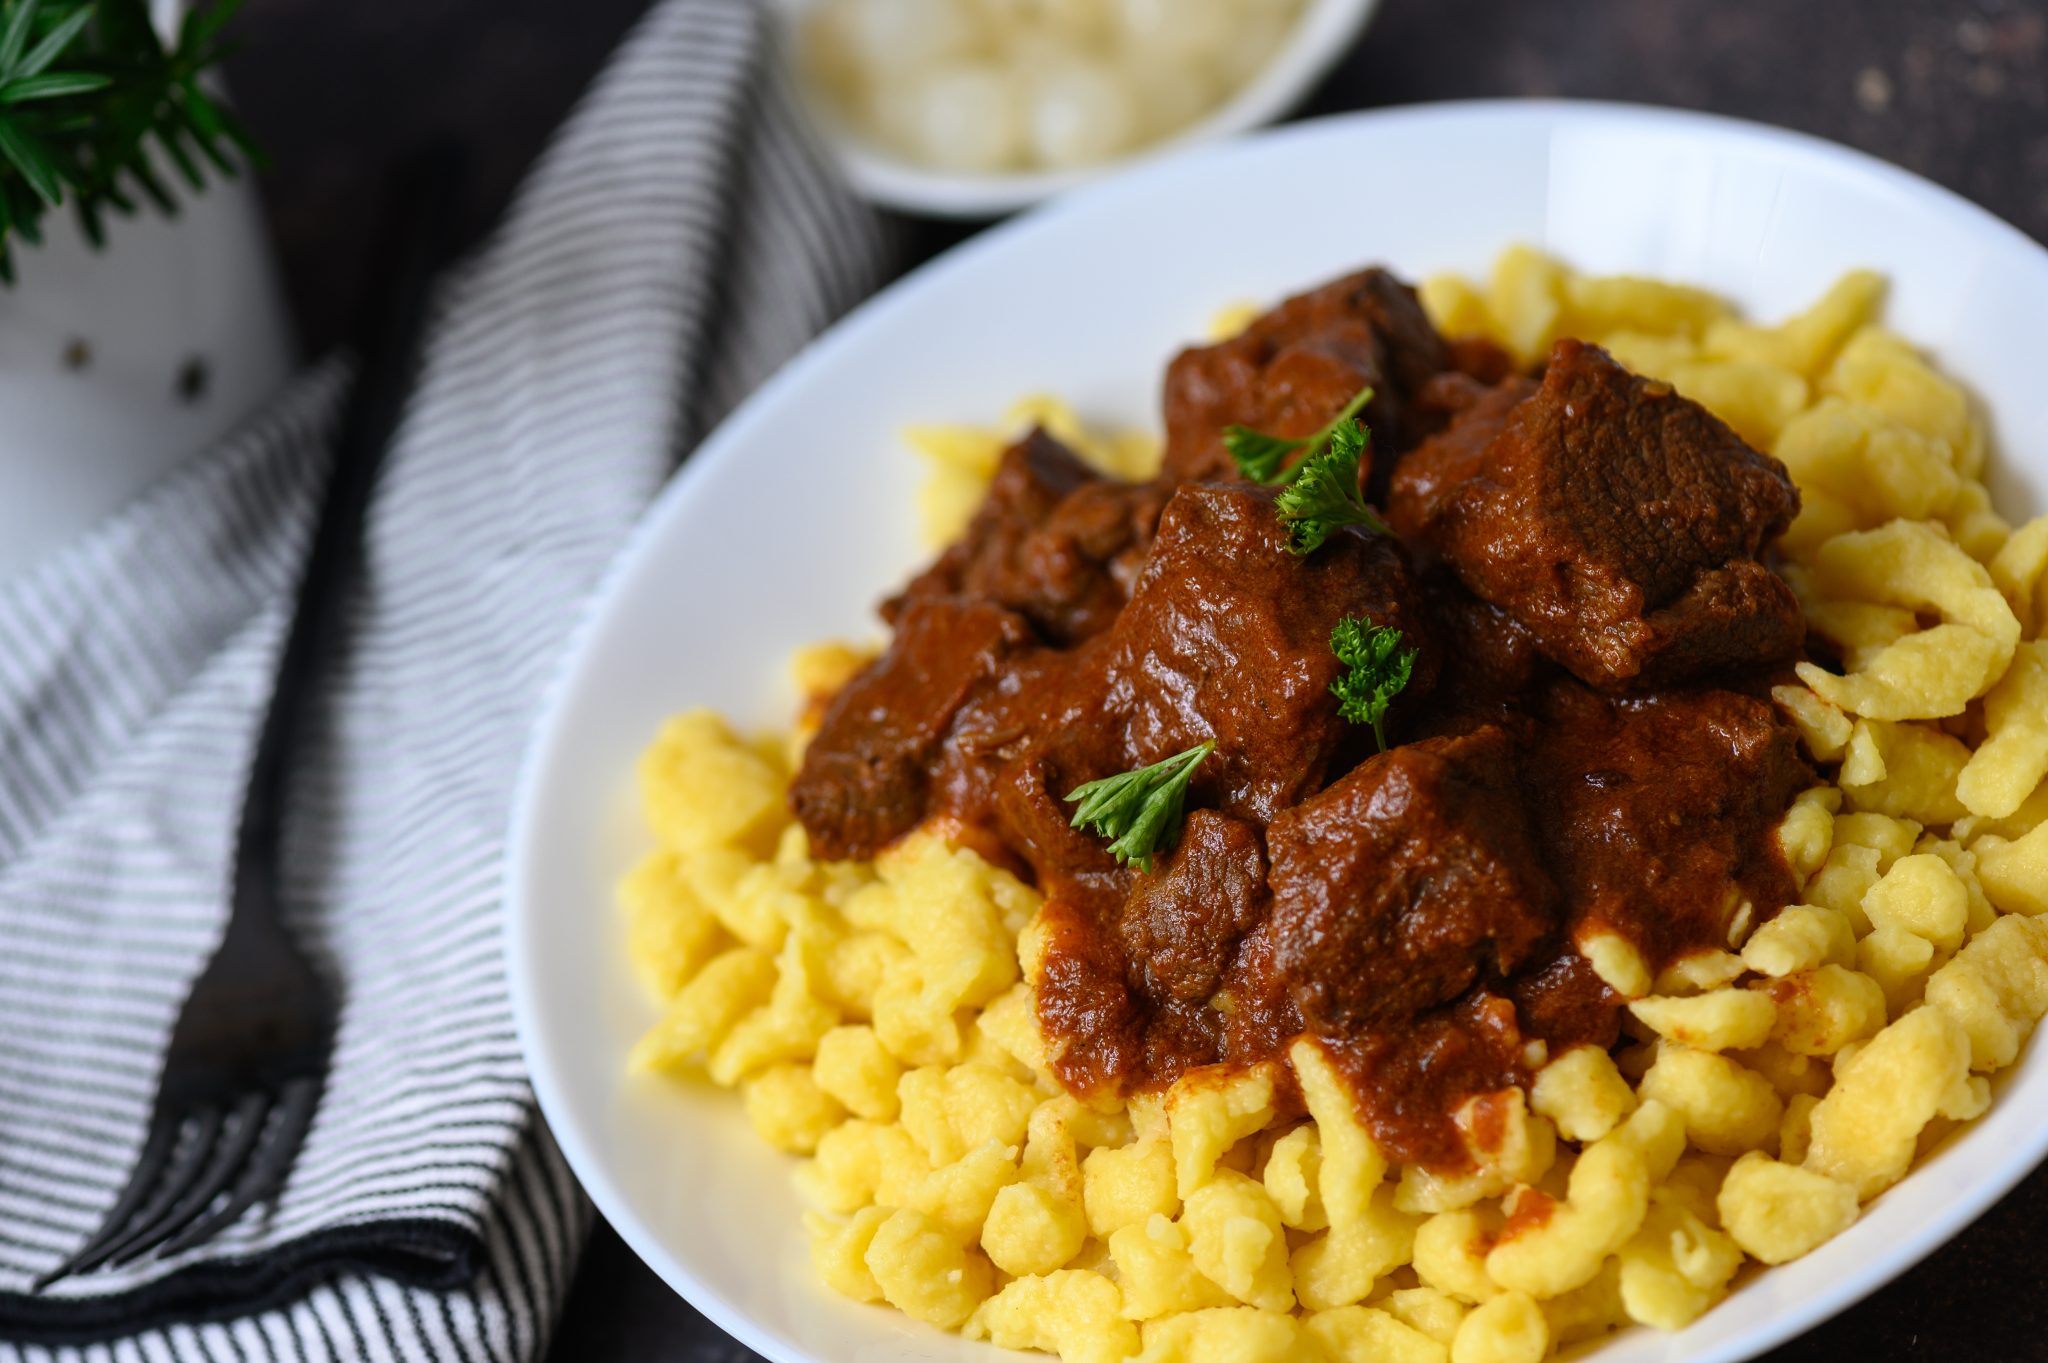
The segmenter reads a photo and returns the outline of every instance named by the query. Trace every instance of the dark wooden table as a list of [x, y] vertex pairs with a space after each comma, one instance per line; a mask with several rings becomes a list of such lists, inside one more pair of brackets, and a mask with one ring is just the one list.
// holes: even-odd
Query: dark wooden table
[[[1308, 113], [1478, 96], [1561, 96], [1638, 101], [1718, 111], [1817, 133], [1877, 153], [1958, 191], [2048, 241], [2048, 4], [2008, 0], [1387, 0], [1364, 40], [1309, 103]], [[295, 307], [310, 349], [334, 337], [363, 278], [362, 223], [374, 222], [387, 166], [427, 130], [453, 131], [477, 151], [466, 221], [476, 233], [492, 220], [527, 161], [646, 0], [411, 0], [397, 5], [335, 4], [328, 0], [253, 0], [239, 25], [244, 43], [228, 74], [238, 99], [276, 157], [264, 187]], [[1893, 1287], [1771, 1355], [1775, 1363], [1913, 1359], [1936, 1363], [2022, 1363], [2048, 1357], [2048, 1172], [2039, 1174]], [[585, 1257], [551, 1354], [558, 1363], [741, 1363], [755, 1356], [724, 1338], [600, 1227]], [[966, 235], [956, 226], [909, 224], [913, 263]]]

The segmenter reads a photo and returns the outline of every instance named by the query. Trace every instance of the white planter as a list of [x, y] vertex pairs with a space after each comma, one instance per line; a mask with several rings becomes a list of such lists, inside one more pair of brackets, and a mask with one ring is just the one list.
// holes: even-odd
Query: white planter
[[170, 220], [148, 211], [133, 218], [106, 215], [106, 248], [94, 252], [82, 238], [69, 204], [45, 215], [45, 244], [14, 249], [19, 282], [0, 291], [0, 586], [33, 561], [105, 516], [188, 455], [209, 445], [278, 388], [293, 366], [291, 332], [252, 185], [246, 176], [194, 193], [177, 181], [182, 212]]

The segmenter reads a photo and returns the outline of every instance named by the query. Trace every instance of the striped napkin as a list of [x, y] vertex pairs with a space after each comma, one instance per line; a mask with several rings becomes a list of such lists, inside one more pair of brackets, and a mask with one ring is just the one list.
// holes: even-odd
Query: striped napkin
[[887, 253], [877, 222], [835, 185], [797, 131], [761, 12], [736, 0], [664, 0], [645, 20], [549, 147], [492, 243], [442, 283], [421, 379], [379, 488], [345, 650], [327, 679], [319, 739], [298, 756], [287, 835], [286, 911], [345, 1002], [327, 1094], [281, 1199], [196, 1251], [27, 1290], [96, 1229], [138, 1155], [173, 1018], [224, 926], [234, 819], [348, 372], [333, 361], [304, 376], [261, 418], [0, 594], [0, 1359], [529, 1360], [543, 1349], [591, 1213], [537, 1116], [514, 1034], [501, 955], [502, 850], [515, 773], [546, 682], [586, 595], [633, 520], [694, 441], [741, 395], [883, 277]]

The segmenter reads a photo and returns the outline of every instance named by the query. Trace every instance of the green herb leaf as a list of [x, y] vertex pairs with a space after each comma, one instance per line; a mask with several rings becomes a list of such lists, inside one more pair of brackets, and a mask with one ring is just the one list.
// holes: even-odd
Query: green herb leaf
[[156, 171], [146, 158], [140, 158], [131, 168], [131, 176], [161, 213], [167, 217], [176, 217], [179, 211], [179, 204], [170, 194]]
[[0, 115], [0, 156], [4, 156], [46, 203], [53, 205], [61, 200], [62, 186], [57, 170], [48, 154], [34, 137], [9, 118]]
[[[1227, 426], [1223, 434], [1225, 448], [1242, 475], [1251, 481], [1272, 485], [1284, 485], [1294, 480], [1308, 460], [1325, 448], [1339, 431], [1349, 426], [1358, 412], [1373, 396], [1373, 388], [1366, 386], [1358, 390], [1331, 421], [1308, 437], [1289, 438], [1270, 435], [1239, 425]], [[1290, 467], [1284, 467], [1288, 456], [1302, 450], [1303, 458]]]
[[1408, 684], [1419, 651], [1401, 647], [1403, 635], [1398, 629], [1376, 625], [1367, 618], [1346, 616], [1331, 630], [1330, 648], [1347, 670], [1329, 689], [1340, 701], [1339, 715], [1346, 721], [1371, 725], [1380, 752], [1387, 750], [1382, 723], [1390, 703]]
[[118, 182], [111, 182], [103, 187], [99, 197], [118, 212], [124, 215], [133, 215], [139, 207]]
[[74, 197], [72, 202], [75, 218], [85, 238], [95, 250], [103, 248], [105, 243], [104, 225], [99, 202]]
[[1287, 438], [1268, 435], [1241, 425], [1230, 425], [1223, 431], [1223, 441], [1226, 451], [1244, 477], [1257, 483], [1273, 483], [1283, 475], [1283, 466], [1290, 455], [1309, 444], [1308, 438]]
[[1187, 788], [1196, 769], [1216, 746], [1211, 740], [1147, 767], [1082, 784], [1064, 798], [1069, 802], [1079, 802], [1070, 826], [1090, 828], [1099, 836], [1111, 839], [1107, 850], [1122, 864], [1134, 864], [1149, 875], [1152, 855], [1169, 850], [1179, 836]]
[[[14, 229], [22, 240], [32, 245], [41, 245], [40, 215], [44, 206], [34, 195], [32, 191], [25, 188], [10, 200], [10, 211], [14, 217]], [[28, 210], [24, 211], [22, 200], [25, 196]]]
[[225, 127], [219, 110], [194, 81], [189, 79], [182, 83], [183, 97], [188, 118], [191, 124], [205, 139], [211, 140], [225, 136]]
[[111, 84], [111, 77], [85, 73], [48, 73], [11, 80], [0, 86], [0, 104], [17, 104], [43, 99], [55, 98], [102, 89]]
[[197, 50], [212, 40], [241, 7], [242, 0], [218, 0], [213, 6], [198, 6], [188, 11], [184, 19], [179, 40], [180, 47], [189, 50]]
[[1301, 557], [1314, 552], [1340, 527], [1360, 524], [1375, 533], [1392, 536], [1392, 530], [1364, 500], [1359, 486], [1361, 459], [1369, 441], [1363, 426], [1354, 421], [1332, 435], [1329, 448], [1297, 465], [1295, 480], [1280, 493], [1275, 507], [1289, 530], [1289, 551]]
[[39, 0], [15, 0], [8, 17], [4, 30], [0, 30], [0, 75], [13, 75], [25, 48]]
[[52, 28], [18, 65], [5, 73], [10, 80], [35, 76], [45, 71], [81, 31], [93, 16], [94, 6], [83, 5]]
[[[264, 153], [246, 127], [229, 107], [216, 105], [216, 114], [229, 140], [246, 163], [259, 168], [267, 166], [268, 162]], [[239, 173], [239, 168], [231, 163], [226, 173], [232, 177]]]
[[204, 188], [205, 182], [198, 167], [184, 146], [183, 138], [185, 134], [181, 123], [158, 130], [157, 137], [160, 146], [186, 183], [191, 189], [198, 190]]

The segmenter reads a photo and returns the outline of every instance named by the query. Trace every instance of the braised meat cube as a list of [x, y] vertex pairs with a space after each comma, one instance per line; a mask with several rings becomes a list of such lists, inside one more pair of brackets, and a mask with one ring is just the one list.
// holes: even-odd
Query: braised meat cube
[[1305, 1021], [1318, 1028], [1343, 1030], [1405, 1019], [1458, 997], [1481, 978], [1512, 972], [1558, 924], [1557, 892], [1540, 859], [1517, 791], [1512, 745], [1500, 727], [1488, 726], [1466, 734], [1400, 746], [1367, 761], [1306, 802], [1281, 814], [1268, 828], [1274, 962], [1290, 980]]
[[867, 858], [915, 826], [927, 813], [932, 767], [958, 712], [978, 693], [993, 684], [1010, 658], [1033, 643], [1032, 631], [1023, 617], [995, 605], [946, 596], [910, 600], [899, 613], [891, 648], [850, 681], [832, 701], [789, 789], [790, 806], [808, 834], [814, 854], [827, 859]]
[[1248, 1063], [1271, 1057], [1303, 1029], [1300, 1014], [1272, 962], [1267, 923], [1266, 859], [1258, 829], [1212, 810], [1190, 811], [1178, 843], [1153, 875], [1127, 874], [1122, 883], [1089, 889], [1066, 882], [1045, 905], [1040, 922], [1045, 944], [1035, 996], [1040, 1023], [1056, 1040], [1048, 1055], [1061, 1082], [1081, 1093], [1169, 1084], [1190, 1068], [1232, 1060]]
[[1109, 642], [1104, 634], [1070, 651], [1036, 649], [1014, 658], [993, 685], [981, 689], [959, 713], [932, 778], [936, 803], [1013, 855], [1042, 887], [1057, 882], [1121, 890], [1126, 877], [1092, 831], [1071, 824], [1075, 807], [1062, 798], [1082, 782], [1128, 768], [1118, 735], [1103, 713], [1098, 660]]
[[[1202, 1064], [1215, 1059], [1217, 1047], [1213, 1034], [1199, 1027], [1172, 1026], [1179, 1019], [1200, 1022], [1201, 1008], [1157, 1010], [1148, 1016], [1127, 983], [1127, 965], [1115, 940], [1099, 930], [1089, 907], [1067, 896], [1047, 899], [1035, 924], [1043, 948], [1043, 958], [1034, 990], [1035, 1009], [1041, 1030], [1049, 1039], [1047, 1060], [1063, 1084], [1076, 1093], [1119, 1092], [1129, 1083], [1147, 1077], [1155, 1049], [1187, 1058], [1187, 1063]], [[1154, 1044], [1147, 1033], [1155, 1029], [1167, 1032], [1180, 1046]]]
[[1446, 349], [1409, 287], [1384, 270], [1371, 268], [1288, 300], [1256, 319], [1244, 333], [1215, 345], [1185, 350], [1172, 361], [1165, 380], [1166, 473], [1175, 479], [1212, 480], [1239, 476], [1222, 443], [1224, 428], [1235, 424], [1282, 437], [1306, 437], [1328, 423], [1363, 386], [1372, 385], [1376, 394], [1361, 414], [1372, 429], [1375, 450], [1390, 454], [1404, 448], [1406, 406], [1424, 382], [1449, 365]]
[[1593, 686], [1666, 685], [1793, 657], [1805, 633], [1801, 613], [1789, 586], [1758, 559], [1764, 548], [1790, 524], [1800, 501], [1782, 464], [1747, 447], [1726, 425], [1664, 384], [1632, 375], [1596, 347], [1565, 339], [1555, 344], [1540, 391], [1515, 407], [1475, 462], [1470, 443], [1489, 418], [1476, 406], [1401, 472], [1407, 492], [1396, 500], [1398, 522], [1427, 539], [1473, 592], [1503, 609], [1534, 633], [1543, 652]]
[[1451, 370], [1475, 380], [1482, 385], [1497, 385], [1515, 371], [1513, 356], [1502, 345], [1482, 336], [1468, 335], [1446, 338], [1447, 359]]
[[1446, 502], [1481, 473], [1491, 444], [1505, 426], [1512, 410], [1537, 391], [1537, 382], [1516, 374], [1489, 388], [1461, 373], [1447, 373], [1429, 381], [1418, 399], [1419, 408], [1439, 417], [1444, 427], [1403, 456], [1393, 470], [1386, 510], [1387, 518], [1404, 540], [1428, 554], [1437, 520]]
[[882, 609], [891, 623], [906, 602], [920, 597], [971, 595], [987, 597], [984, 583], [998, 575], [1015, 555], [1018, 544], [1044, 523], [1067, 495], [1099, 479], [1073, 451], [1041, 429], [1036, 428], [1002, 452], [983, 500], [962, 535]]
[[1417, 703], [1433, 685], [1437, 662], [1420, 599], [1399, 544], [1354, 527], [1341, 530], [1311, 556], [1290, 554], [1286, 528], [1276, 515], [1273, 490], [1246, 484], [1183, 485], [1166, 508], [1149, 562], [1127, 606], [1087, 669], [1078, 671], [1071, 684], [1096, 699], [1102, 719], [1092, 732], [1081, 725], [1060, 740], [1058, 767], [1075, 783], [1154, 762], [1213, 738], [1218, 747], [1194, 777], [1198, 801], [1260, 825], [1321, 786], [1348, 727], [1329, 688], [1343, 670], [1328, 642], [1333, 627], [1348, 614], [1398, 629], [1423, 653], [1395, 711]]
[[1126, 601], [1171, 488], [1162, 483], [1127, 484], [1101, 478], [1055, 438], [1037, 429], [1004, 452], [983, 504], [963, 536], [883, 610], [892, 621], [908, 600], [943, 595], [964, 596], [1000, 604], [1026, 617], [1049, 643], [1068, 645], [1106, 629]]
[[1188, 814], [1179, 842], [1158, 875], [1137, 877], [1122, 908], [1118, 937], [1124, 954], [1140, 975], [1144, 992], [1154, 999], [1207, 1002], [1219, 989], [1241, 938], [1262, 923], [1266, 904], [1266, 859], [1257, 829], [1209, 809]]
[[1539, 652], [1533, 634], [1499, 609], [1469, 593], [1449, 570], [1440, 566], [1423, 575], [1423, 593], [1444, 662], [1424, 723], [1428, 732], [1457, 732], [1487, 722], [1499, 722], [1552, 666]]
[[1640, 697], [1603, 696], [1563, 677], [1542, 697], [1523, 747], [1522, 769], [1549, 863], [1565, 895], [1575, 934], [1615, 931], [1638, 947], [1653, 970], [1690, 951], [1730, 946], [1730, 933], [1745, 904], [1751, 924], [1765, 920], [1788, 902], [1795, 889], [1776, 842], [1775, 828], [1794, 794], [1813, 779], [1798, 750], [1797, 732], [1764, 700], [1723, 690], [1675, 691]]

